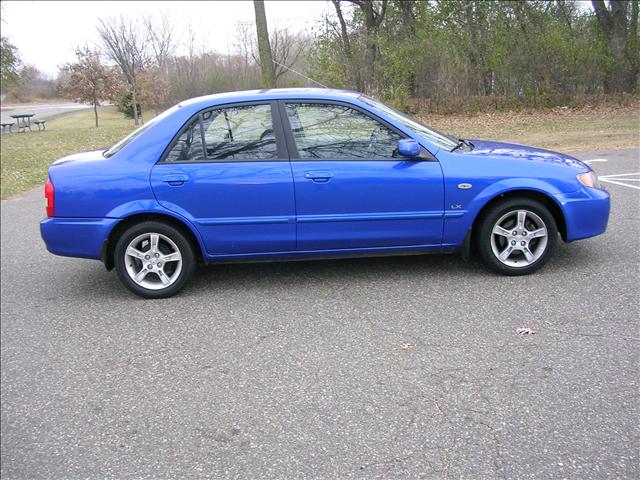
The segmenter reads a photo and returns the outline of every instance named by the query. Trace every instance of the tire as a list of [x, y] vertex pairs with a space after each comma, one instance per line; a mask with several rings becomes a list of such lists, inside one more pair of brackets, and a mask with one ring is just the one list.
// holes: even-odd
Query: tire
[[194, 251], [190, 242], [182, 232], [169, 224], [157, 221], [145, 221], [130, 227], [119, 237], [114, 250], [114, 265], [121, 282], [132, 292], [144, 298], [155, 299], [169, 297], [179, 292], [188, 282], [195, 272], [196, 262]]
[[[524, 198], [514, 198], [503, 201], [492, 207], [481, 217], [476, 237], [477, 250], [485, 265], [490, 269], [500, 274], [514, 276], [532, 273], [542, 267], [553, 254], [557, 243], [558, 232], [555, 220], [548, 208], [538, 201]], [[522, 224], [524, 218], [524, 229]]]

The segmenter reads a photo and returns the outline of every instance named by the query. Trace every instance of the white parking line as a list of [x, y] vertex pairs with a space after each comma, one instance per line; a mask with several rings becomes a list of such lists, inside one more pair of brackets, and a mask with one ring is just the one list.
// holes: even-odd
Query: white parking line
[[606, 175], [602, 177], [606, 177], [604, 178], [622, 177], [631, 176], [640, 175], [640, 172], [636, 172], [634, 173], [618, 174]]
[[635, 173], [617, 174], [607, 175], [603, 176], [599, 176], [599, 180], [602, 182], [623, 186], [634, 189], [640, 190], [640, 186], [624, 182], [640, 182], [640, 178], [629, 178], [632, 177], [640, 177], [640, 172], [633, 172]]
[[591, 164], [589, 163], [603, 162], [607, 162], [608, 160], [609, 159], [601, 158], [597, 158], [595, 159], [585, 160], [584, 163]]

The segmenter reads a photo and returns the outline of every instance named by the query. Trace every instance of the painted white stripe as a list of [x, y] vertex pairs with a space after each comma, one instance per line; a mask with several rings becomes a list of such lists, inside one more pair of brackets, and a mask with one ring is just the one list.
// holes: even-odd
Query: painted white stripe
[[584, 160], [583, 162], [588, 164], [592, 163], [601, 162], [607, 162], [608, 160], [609, 159], [601, 158], [598, 158], [594, 159]]
[[609, 183], [627, 187], [630, 188], [640, 190], [640, 186], [632, 185], [627, 184], [612, 180], [608, 179], [599, 178], [601, 182]]
[[640, 172], [634, 172], [636, 173], [631, 173], [617, 174], [609, 175], [599, 176], [599, 178], [607, 178], [622, 177], [629, 176], [640, 175]]

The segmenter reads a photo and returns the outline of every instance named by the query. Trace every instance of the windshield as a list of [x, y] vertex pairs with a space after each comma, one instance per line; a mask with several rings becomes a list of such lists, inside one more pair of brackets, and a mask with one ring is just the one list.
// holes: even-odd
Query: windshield
[[363, 95], [358, 98], [365, 103], [383, 112], [402, 125], [425, 137], [428, 140], [441, 148], [450, 151], [459, 145], [459, 141], [451, 136], [441, 133], [417, 122], [397, 111], [369, 97]]
[[112, 156], [118, 152], [128, 144], [136, 138], [146, 131], [160, 120], [164, 118], [180, 107], [180, 104], [169, 109], [158, 115], [131, 133], [123, 139], [111, 147], [103, 153], [103, 156], [108, 157]]

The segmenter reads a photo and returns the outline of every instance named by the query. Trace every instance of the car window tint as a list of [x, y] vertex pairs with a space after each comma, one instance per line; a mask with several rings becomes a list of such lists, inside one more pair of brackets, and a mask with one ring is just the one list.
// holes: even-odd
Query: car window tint
[[184, 132], [180, 136], [164, 160], [166, 162], [177, 162], [200, 161], [204, 161], [204, 156], [202, 142], [202, 138], [199, 119], [197, 117]]
[[392, 159], [398, 157], [397, 148], [398, 142], [402, 137], [381, 123], [359, 111], [342, 105], [306, 103], [287, 103], [286, 109], [296, 144], [299, 158], [304, 159], [352, 160], [367, 159]]
[[202, 114], [206, 149], [206, 159], [212, 161], [247, 160], [269, 160], [278, 158], [276, 141], [273, 128], [270, 105], [246, 105], [212, 110]]

